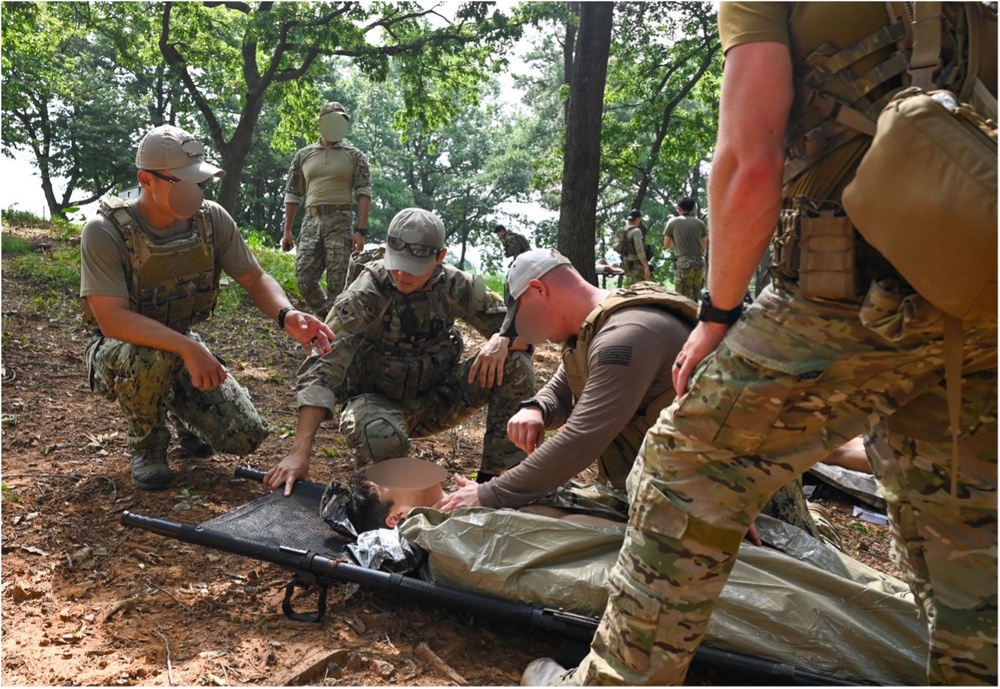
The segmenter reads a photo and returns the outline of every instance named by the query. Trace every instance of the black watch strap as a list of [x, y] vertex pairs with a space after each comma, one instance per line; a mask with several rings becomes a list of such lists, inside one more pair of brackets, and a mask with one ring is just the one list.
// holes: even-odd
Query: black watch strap
[[540, 402], [535, 398], [533, 397], [519, 402], [517, 407], [519, 410], [528, 407], [535, 407], [544, 412], [544, 410]]
[[718, 323], [727, 325], [731, 325], [737, 322], [744, 311], [744, 304], [741, 302], [737, 307], [727, 310], [721, 309], [713, 306], [708, 289], [702, 289], [698, 312], [698, 320], [704, 322]]
[[285, 321], [287, 314], [294, 311], [298, 311], [299, 310], [292, 306], [287, 306], [280, 309], [278, 313], [277, 319], [277, 323], [280, 330], [285, 330]]
[[367, 227], [358, 226], [354, 228], [354, 232], [357, 233], [361, 234], [362, 236], [366, 236], [367, 232]]

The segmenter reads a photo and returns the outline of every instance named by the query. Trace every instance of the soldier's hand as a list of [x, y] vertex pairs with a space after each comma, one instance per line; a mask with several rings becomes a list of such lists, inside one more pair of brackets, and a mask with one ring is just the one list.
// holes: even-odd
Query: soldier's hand
[[478, 495], [478, 484], [474, 481], [468, 479], [458, 474], [454, 474], [454, 480], [459, 486], [458, 490], [448, 495], [433, 506], [434, 509], [447, 512], [462, 507], [474, 507], [481, 506]]
[[281, 242], [281, 247], [282, 251], [286, 252], [290, 252], [295, 246], [294, 242], [291, 235], [283, 235]]
[[192, 339], [191, 344], [181, 356], [186, 369], [190, 376], [193, 386], [197, 389], [204, 392], [212, 391], [221, 385], [228, 375], [227, 371], [220, 361], [202, 344]]
[[541, 410], [536, 407], [524, 407], [508, 420], [507, 430], [508, 436], [517, 447], [529, 454], [545, 441], [545, 430], [543, 416]]
[[309, 467], [309, 459], [308, 454], [304, 459], [289, 454], [265, 474], [263, 481], [264, 488], [272, 491], [284, 486], [284, 493], [286, 497], [291, 495], [296, 480], [307, 478]]
[[313, 353], [321, 355], [331, 351], [331, 343], [336, 337], [332, 330], [322, 321], [308, 313], [297, 311], [290, 311], [285, 318], [285, 329], [293, 338], [304, 346], [307, 356]]
[[355, 231], [352, 236], [352, 252], [359, 252], [364, 250], [365, 242], [365, 236]]
[[508, 351], [508, 339], [495, 333], [479, 351], [470, 369], [468, 381], [471, 385], [479, 377], [479, 383], [482, 387], [487, 388], [502, 384], [504, 367]]
[[675, 392], [678, 397], [686, 393], [688, 383], [693, 372], [699, 363], [721, 343], [730, 327], [724, 324], [705, 322], [699, 322], [688, 338], [677, 357], [672, 372], [672, 378]]

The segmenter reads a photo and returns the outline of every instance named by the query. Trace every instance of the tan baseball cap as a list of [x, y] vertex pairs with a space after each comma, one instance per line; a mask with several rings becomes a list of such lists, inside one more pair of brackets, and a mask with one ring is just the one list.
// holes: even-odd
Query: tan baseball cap
[[[387, 248], [383, 265], [389, 270], [399, 270], [415, 275], [422, 275], [435, 263], [438, 253], [444, 248], [446, 232], [441, 219], [429, 211], [418, 208], [407, 208], [398, 212], [390, 223], [387, 233]], [[397, 245], [401, 242], [415, 247], [405, 246], [398, 249], [393, 248], [394, 240]], [[432, 249], [427, 256], [417, 256], [412, 252], [425, 253], [426, 248]]]
[[350, 120], [349, 114], [345, 107], [339, 102], [332, 101], [324, 104], [321, 108], [319, 113], [319, 117], [332, 112], [336, 112], [342, 114], [346, 119]]
[[500, 333], [504, 335], [515, 332], [513, 327], [518, 305], [518, 301], [527, 289], [531, 280], [540, 279], [554, 268], [563, 265], [572, 265], [570, 260], [553, 248], [529, 250], [518, 255], [511, 264], [507, 278], [507, 289], [509, 296], [507, 315], [501, 328]]
[[205, 148], [202, 142], [183, 129], [170, 125], [162, 125], [151, 130], [142, 138], [137, 151], [135, 162], [137, 169], [144, 170], [167, 171], [179, 179], [197, 182], [202, 182], [213, 176], [222, 178], [226, 175], [225, 171], [205, 161]]

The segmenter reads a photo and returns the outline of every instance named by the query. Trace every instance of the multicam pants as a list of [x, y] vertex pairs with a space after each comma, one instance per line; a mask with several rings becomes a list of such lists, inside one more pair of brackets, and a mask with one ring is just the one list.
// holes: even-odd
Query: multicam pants
[[[301, 224], [295, 260], [296, 282], [301, 295], [308, 305], [319, 318], [324, 319], [336, 296], [344, 289], [352, 247], [354, 220], [353, 211], [349, 209], [314, 215], [307, 210]], [[320, 281], [326, 271], [327, 289], [323, 290]]]
[[340, 420], [340, 430], [347, 438], [361, 464], [408, 455], [411, 437], [422, 438], [453, 428], [482, 407], [488, 405], [481, 469], [494, 474], [518, 464], [526, 455], [509, 440], [506, 433], [508, 419], [516, 413], [519, 402], [534, 395], [534, 370], [529, 356], [523, 352], [511, 352], [505, 362], [502, 385], [492, 388], [484, 388], [476, 381], [468, 383], [468, 375], [475, 357], [470, 357], [457, 366], [441, 383], [427, 393], [410, 399], [398, 400], [382, 395], [362, 394], [348, 400], [344, 405]]
[[622, 260], [622, 267], [624, 272], [624, 276], [626, 286], [630, 286], [646, 280], [644, 268], [640, 260]]
[[675, 260], [675, 290], [693, 301], [698, 302], [700, 298], [700, 294], [705, 284], [706, 272], [706, 266], [704, 260], [700, 257], [681, 256]]
[[[626, 539], [609, 579], [610, 599], [588, 656], [566, 682], [574, 684], [681, 684], [735, 560], [743, 536], [772, 491], [798, 475], [846, 441], [868, 430], [874, 470], [887, 500], [897, 554], [930, 627], [928, 683], [997, 685], [997, 326], [967, 327], [964, 337], [961, 394], [960, 448], [957, 468], [953, 464], [946, 398], [941, 314], [917, 295], [902, 297], [873, 285], [863, 306], [806, 300], [791, 292], [768, 287], [712, 354], [698, 367], [688, 393], [665, 410], [648, 434], [627, 483], [631, 507]], [[956, 496], [952, 496], [952, 468], [956, 468]]]
[[138, 346], [101, 336], [95, 336], [88, 345], [85, 356], [92, 390], [111, 401], [118, 401], [127, 423], [127, 444], [129, 452], [148, 451], [165, 455], [172, 438], [167, 423], [168, 410], [190, 432], [209, 442], [216, 451], [240, 455], [252, 453], [268, 435], [269, 430], [254, 408], [246, 389], [229, 376], [214, 391], [204, 392], [194, 388], [180, 356], [161, 350]]

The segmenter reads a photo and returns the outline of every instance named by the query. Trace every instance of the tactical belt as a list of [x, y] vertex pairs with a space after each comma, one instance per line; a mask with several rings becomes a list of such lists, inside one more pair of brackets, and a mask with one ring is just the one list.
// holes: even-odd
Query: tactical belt
[[353, 210], [353, 204], [318, 204], [307, 207], [306, 211], [308, 215], [323, 215], [336, 212], [349, 211]]

